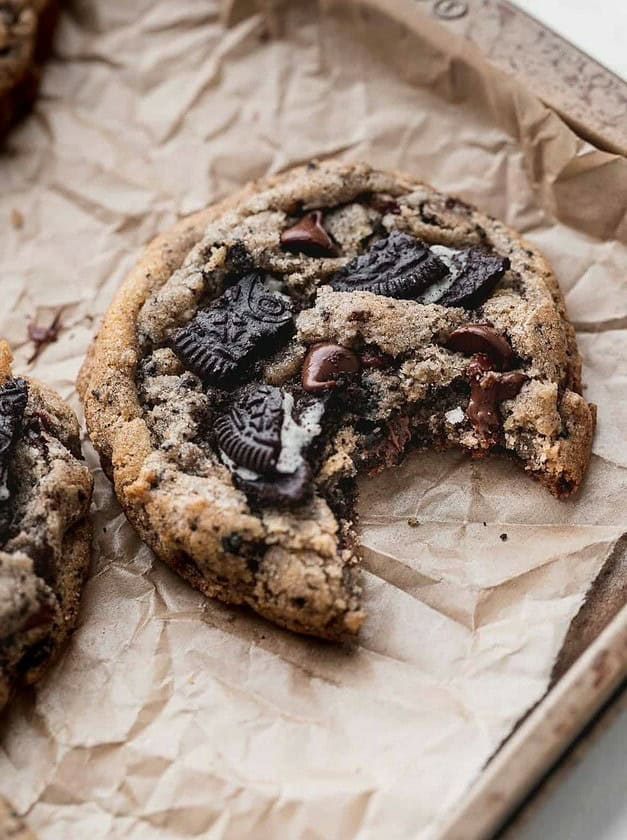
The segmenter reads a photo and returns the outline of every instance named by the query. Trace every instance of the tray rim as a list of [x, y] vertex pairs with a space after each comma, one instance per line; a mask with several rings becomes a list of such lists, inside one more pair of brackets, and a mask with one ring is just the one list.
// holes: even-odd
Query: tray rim
[[627, 604], [625, 604], [604, 629], [546, 694], [511, 735], [504, 741], [468, 790], [438, 834], [439, 840], [482, 840], [493, 835], [569, 746], [627, 676]]

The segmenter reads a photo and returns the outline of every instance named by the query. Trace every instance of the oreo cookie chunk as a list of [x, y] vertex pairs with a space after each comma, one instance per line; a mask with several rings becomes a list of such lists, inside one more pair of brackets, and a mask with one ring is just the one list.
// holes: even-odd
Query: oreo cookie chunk
[[[244, 604], [284, 627], [326, 638], [354, 636], [363, 620], [355, 507], [358, 474], [394, 467], [413, 446], [456, 447], [481, 456], [498, 447], [558, 497], [579, 487], [589, 458], [595, 411], [580, 394], [578, 353], [552, 273], [540, 255], [500, 223], [408, 176], [374, 170], [367, 166], [324, 161], [249, 186], [241, 194], [188, 220], [150, 246], [112, 304], [84, 367], [80, 383], [88, 427], [130, 521], [162, 559], [204, 593], [230, 603]], [[198, 302], [222, 286], [225, 277], [239, 279], [219, 300], [197, 312]], [[170, 346], [164, 346], [164, 331], [176, 323]]]
[[337, 272], [329, 284], [337, 291], [366, 291], [394, 298], [415, 298], [422, 292], [447, 274], [447, 267], [430, 250], [426, 244], [407, 234], [399, 231], [394, 231], [385, 238], [377, 242], [365, 253], [361, 255]]
[[441, 246], [429, 246], [409, 234], [394, 231], [389, 236], [375, 243], [369, 251], [353, 260], [333, 277], [330, 284], [335, 291], [367, 291], [392, 298], [415, 299], [424, 303], [438, 303], [445, 306], [477, 307], [488, 297], [509, 266], [509, 260], [479, 248], [455, 250]]
[[16, 685], [35, 682], [73, 627], [77, 615], [82, 581], [89, 560], [90, 531], [87, 519], [93, 481], [88, 468], [75, 457], [80, 452], [78, 423], [72, 412], [54, 392], [31, 379], [12, 378], [9, 349], [5, 342], [0, 344], [0, 709]]
[[260, 274], [250, 273], [226, 290], [222, 296], [207, 309], [200, 310], [193, 319], [171, 335], [170, 343], [174, 351], [186, 367], [199, 376], [205, 384], [220, 387], [231, 386], [251, 362], [266, 355], [282, 336], [287, 334], [292, 321], [292, 305], [288, 297], [278, 292], [271, 291], [266, 287]]
[[440, 284], [436, 284], [416, 299], [426, 303], [436, 303], [449, 307], [457, 306], [470, 309], [479, 307], [491, 294], [510, 266], [510, 262], [508, 258], [478, 247], [456, 250], [436, 245], [431, 249], [447, 267], [448, 271]]
[[28, 388], [26, 382], [22, 379], [9, 379], [0, 388], [0, 540], [9, 525], [11, 508], [8, 481], [9, 468], [14, 445], [21, 429], [22, 421], [28, 398]]
[[215, 422], [215, 436], [223, 462], [227, 465], [238, 484], [255, 504], [262, 506], [297, 507], [311, 498], [313, 487], [311, 470], [306, 460], [308, 447], [321, 431], [320, 421], [324, 411], [324, 402], [309, 400], [300, 405], [296, 415], [293, 394], [272, 386], [263, 385], [246, 389]]

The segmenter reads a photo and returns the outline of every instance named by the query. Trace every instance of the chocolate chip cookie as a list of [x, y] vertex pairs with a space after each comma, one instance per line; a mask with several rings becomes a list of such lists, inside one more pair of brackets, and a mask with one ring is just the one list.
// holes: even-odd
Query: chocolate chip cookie
[[11, 355], [6, 342], [0, 342], [0, 709], [6, 704], [13, 686], [35, 682], [75, 625], [83, 579], [89, 561], [90, 529], [87, 519], [92, 489], [92, 480], [89, 470], [81, 461], [78, 423], [74, 415], [56, 393], [34, 380], [15, 376], [11, 373]]
[[50, 49], [53, 31], [58, 11], [58, 0], [0, 0], [0, 136], [13, 120], [19, 118], [30, 106], [37, 93], [42, 64]]
[[36, 840], [35, 835], [26, 827], [22, 821], [16, 814], [11, 806], [0, 795], [0, 840]]
[[83, 368], [79, 384], [91, 436], [127, 516], [155, 553], [205, 594], [249, 606], [280, 625], [330, 639], [356, 633], [363, 620], [354, 514], [355, 476], [397, 464], [410, 447], [459, 447], [476, 456], [504, 453], [557, 496], [567, 496], [579, 487], [589, 459], [595, 412], [580, 394], [580, 359], [557, 281], [541, 255], [505, 225], [409, 176], [340, 163], [313, 164], [249, 186], [239, 194], [184, 221], [151, 244], [112, 302]]

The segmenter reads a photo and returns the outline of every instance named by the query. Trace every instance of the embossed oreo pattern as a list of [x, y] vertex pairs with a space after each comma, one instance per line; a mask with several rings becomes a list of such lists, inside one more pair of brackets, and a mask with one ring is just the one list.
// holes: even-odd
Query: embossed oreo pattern
[[377, 242], [365, 253], [353, 260], [334, 275], [330, 285], [337, 291], [367, 291], [377, 294], [395, 298], [414, 298], [431, 285], [444, 277], [448, 270], [444, 263], [431, 253], [427, 245], [409, 234], [393, 231], [384, 239]]
[[265, 355], [271, 348], [274, 342], [289, 326], [292, 320], [292, 305], [287, 297], [277, 292], [272, 292], [265, 287], [259, 274], [250, 273], [230, 288], [209, 308], [201, 311], [187, 324], [173, 333], [170, 340], [172, 348], [186, 367], [193, 371], [207, 384], [221, 386], [229, 384], [255, 358]]
[[283, 419], [282, 394], [280, 389], [272, 386], [262, 385], [242, 394], [223, 415], [219, 417], [215, 424], [216, 441], [221, 450], [237, 465], [258, 473], [267, 473], [274, 469], [278, 459], [281, 443], [281, 431]]

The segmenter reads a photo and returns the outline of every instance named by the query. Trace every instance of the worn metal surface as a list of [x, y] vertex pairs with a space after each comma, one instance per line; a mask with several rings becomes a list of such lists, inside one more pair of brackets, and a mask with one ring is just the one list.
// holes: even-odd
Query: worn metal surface
[[416, 6], [421, 12], [429, 12], [448, 28], [474, 42], [490, 61], [506, 72], [515, 75], [538, 96], [558, 112], [579, 134], [603, 149], [627, 154], [627, 83], [550, 29], [505, 0], [415, 0]]

